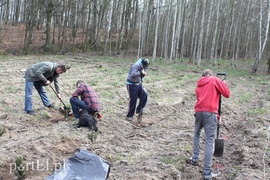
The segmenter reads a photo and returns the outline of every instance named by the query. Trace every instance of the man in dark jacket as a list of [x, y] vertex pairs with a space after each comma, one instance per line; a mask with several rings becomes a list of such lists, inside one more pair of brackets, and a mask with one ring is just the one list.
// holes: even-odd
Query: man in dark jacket
[[84, 109], [88, 111], [88, 114], [95, 114], [95, 113], [100, 111], [101, 107], [100, 106], [100, 102], [97, 95], [93, 89], [88, 85], [81, 80], [78, 80], [76, 83], [76, 91], [73, 93], [71, 98], [70, 99], [70, 105], [71, 103], [73, 113], [75, 118], [79, 118], [79, 111], [80, 109]]
[[[148, 59], [140, 58], [136, 63], [131, 66], [127, 79], [126, 83], [128, 92], [129, 94], [129, 101], [128, 112], [126, 116], [126, 117], [128, 121], [132, 121], [133, 120], [133, 116], [136, 108], [136, 114], [137, 113], [140, 113], [146, 105], [148, 96], [146, 91], [142, 84], [142, 81], [143, 77], [147, 75], [146, 69], [147, 70], [150, 63]], [[136, 107], [136, 103], [138, 98], [140, 99], [139, 105]]]
[[49, 108], [52, 108], [53, 106], [50, 101], [43, 86], [45, 86], [50, 85], [54, 80], [54, 84], [58, 97], [61, 98], [58, 81], [59, 74], [66, 72], [66, 70], [70, 68], [71, 67], [61, 64], [60, 64], [49, 62], [42, 62], [31, 65], [28, 69], [25, 74], [25, 110], [27, 114], [33, 115], [34, 113], [33, 109], [32, 108], [32, 92], [33, 86], [35, 87], [43, 103], [43, 105]]
[[195, 105], [195, 123], [194, 136], [193, 151], [193, 155], [191, 159], [187, 160], [188, 163], [194, 165], [194, 166], [198, 165], [197, 161], [198, 161], [200, 150], [200, 137], [201, 129], [204, 128], [205, 134], [205, 143], [204, 166], [204, 180], [210, 180], [214, 177], [218, 176], [221, 173], [217, 172], [212, 172], [211, 168], [212, 164], [212, 158], [214, 149], [215, 139], [215, 133], [217, 128], [218, 120], [218, 113], [219, 101], [222, 94], [226, 98], [230, 98], [230, 91], [228, 87], [225, 82], [221, 80], [217, 77], [214, 77], [212, 70], [207, 69], [202, 72], [202, 78], [198, 80], [197, 85], [196, 91], [196, 95], [197, 101]]

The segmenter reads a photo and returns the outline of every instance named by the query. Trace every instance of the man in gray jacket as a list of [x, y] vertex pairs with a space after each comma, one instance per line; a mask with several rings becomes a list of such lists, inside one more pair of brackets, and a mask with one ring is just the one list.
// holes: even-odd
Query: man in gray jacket
[[[131, 121], [133, 120], [133, 116], [136, 108], [136, 114], [137, 113], [140, 113], [146, 105], [148, 96], [146, 91], [142, 84], [142, 81], [143, 77], [147, 75], [146, 69], [147, 70], [150, 63], [148, 59], [140, 58], [136, 63], [131, 66], [127, 79], [126, 84], [127, 84], [127, 88], [129, 95], [129, 103], [128, 112], [126, 116], [127, 121]], [[138, 98], [140, 99], [139, 105], [136, 107], [136, 103]]]
[[66, 72], [66, 70], [70, 68], [71, 67], [61, 64], [60, 64], [49, 62], [41, 62], [32, 65], [28, 68], [25, 74], [25, 110], [27, 114], [33, 115], [34, 113], [32, 107], [32, 92], [33, 86], [35, 87], [43, 103], [43, 105], [49, 108], [53, 108], [53, 106], [50, 101], [43, 86], [45, 86], [49, 85], [54, 81], [55, 90], [56, 90], [59, 99], [60, 98], [61, 99], [58, 81], [59, 74]]

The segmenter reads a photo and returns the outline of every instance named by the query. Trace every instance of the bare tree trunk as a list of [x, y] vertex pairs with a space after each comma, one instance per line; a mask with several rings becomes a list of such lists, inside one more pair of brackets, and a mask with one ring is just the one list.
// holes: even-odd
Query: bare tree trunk
[[165, 62], [167, 60], [168, 56], [168, 48], [169, 40], [168, 40], [170, 25], [170, 18], [172, 7], [172, 2], [171, 0], [169, 5], [167, 5], [166, 10], [167, 8], [166, 12], [167, 12], [164, 24], [164, 28], [165, 32], [163, 35], [163, 41], [162, 46], [163, 46], [162, 50], [164, 55]]
[[9, 8], [10, 10], [10, 0], [7, 0], [6, 3], [6, 10], [5, 19], [5, 23], [6, 25], [9, 21], [9, 17], [10, 13]]
[[92, 10], [93, 10], [92, 20], [90, 24], [89, 37], [89, 42], [92, 46], [96, 46], [97, 42], [96, 36], [97, 32], [97, 28], [95, 28], [99, 25], [97, 24], [98, 18], [98, 13], [97, 4], [97, 0], [91, 0], [93, 6]]
[[24, 43], [23, 54], [25, 54], [25, 55], [29, 53], [29, 47], [32, 39], [32, 35], [34, 27], [36, 15], [36, 11], [35, 2], [34, 0], [31, 0], [31, 3], [29, 3], [27, 9], [29, 10], [26, 12], [30, 13], [26, 16], [26, 25], [25, 34]]
[[102, 55], [103, 54], [107, 51], [107, 45], [109, 41], [111, 34], [111, 29], [112, 19], [113, 13], [112, 15], [113, 11], [113, 8], [114, 0], [111, 0], [111, 7], [110, 5], [111, 9], [110, 12], [108, 16], [109, 16], [107, 31], [106, 40], [104, 46]]
[[[218, 27], [219, 21], [219, 17], [220, 5], [220, 1], [218, 1], [218, 3], [216, 7], [215, 6], [216, 12], [216, 17], [215, 21], [216, 20], [214, 32], [212, 38], [211, 48], [210, 53], [210, 62], [212, 65], [213, 61], [213, 57], [215, 52], [217, 52], [214, 50], [219, 48], [217, 47], [216, 46], [216, 39]], [[216, 65], [216, 57], [215, 60], [214, 64]]]
[[199, 65], [200, 66], [202, 51], [202, 42], [204, 30], [203, 26], [204, 22], [205, 12], [206, 4], [206, 0], [203, 1], [202, 10], [202, 14], [200, 26], [199, 31], [199, 35], [198, 44], [196, 58], [196, 65]]
[[62, 1], [64, 5], [63, 4], [62, 11], [63, 12], [61, 12], [63, 16], [62, 15], [63, 19], [62, 17], [60, 24], [61, 22], [61, 31], [59, 31], [59, 40], [60, 40], [59, 44], [59, 48], [61, 53], [64, 54], [66, 51], [64, 44], [66, 40], [66, 31], [68, 22], [69, 14], [70, 16], [69, 6], [68, 2], [64, 1]]
[[260, 13], [259, 30], [259, 35], [258, 46], [258, 50], [255, 63], [252, 70], [252, 74], [256, 74], [261, 58], [263, 52], [265, 48], [268, 36], [269, 29], [270, 15], [270, 0], [267, 0], [268, 6], [268, 10], [267, 8], [268, 14], [268, 19], [267, 17], [265, 32], [264, 39], [262, 39], [262, 21], [263, 21], [262, 10], [263, 8], [262, 3], [263, 5], [262, 0], [260, 0]]
[[231, 37], [234, 23], [235, 13], [235, 6], [234, 1], [230, 2], [234, 4], [232, 4], [231, 15], [231, 21], [229, 29], [228, 36], [227, 41], [228, 39], [227, 43], [227, 47], [226, 52], [225, 59], [228, 59], [228, 55], [230, 54], [231, 50]]
[[[241, 24], [241, 19], [240, 21], [241, 16], [237, 16], [236, 18], [236, 22], [234, 28], [232, 43], [232, 44], [231, 48], [232, 46], [231, 52], [232, 50], [231, 62], [231, 66], [233, 67], [237, 66], [238, 52], [238, 44], [241, 38], [241, 36], [242, 35], [238, 34], [240, 28], [241, 30], [240, 22]], [[236, 4], [237, 5], [236, 9], [240, 9], [241, 8], [239, 7], [243, 7], [241, 3], [242, 3], [241, 1]], [[246, 3], [245, 1], [244, 3]], [[237, 8], [238, 6], [239, 8]]]
[[[118, 36], [116, 44], [116, 48], [117, 54], [118, 54], [122, 53], [120, 52], [122, 44], [122, 41], [124, 32], [123, 28], [124, 30], [124, 10], [126, 5], [125, 1], [121, 0], [119, 0], [118, 5], [117, 5], [120, 11], [119, 20], [120, 18], [119, 22], [117, 30], [118, 28]], [[122, 10], [120, 10], [121, 8], [122, 2], [123, 4]]]
[[182, 0], [177, 0], [178, 8], [178, 18], [177, 16], [178, 21], [176, 29], [177, 29], [176, 32], [176, 43], [175, 58], [177, 61], [179, 53], [180, 40], [181, 30], [183, 18], [183, 11], [186, 1], [187, 0], [181, 1]]
[[220, 55], [218, 64], [219, 66], [222, 56], [224, 47], [226, 34], [227, 25], [228, 25], [227, 21], [226, 21], [224, 26], [223, 31], [219, 32], [223, 34], [221, 42], [220, 53]]
[[[208, 10], [207, 8], [208, 15], [209, 14], [208, 16], [206, 28], [204, 42], [203, 53], [202, 57], [205, 58], [207, 58], [209, 54], [208, 42], [209, 38], [209, 34], [212, 16], [213, 16], [213, 6], [214, 2], [211, 0], [209, 1], [210, 5]], [[220, 2], [219, 0], [218, 3]], [[205, 7], [206, 8], [209, 6]], [[203, 0], [205, 1], [207, 0]]]
[[160, 6], [159, 3], [160, 0], [157, 0], [157, 4], [156, 7], [157, 5], [156, 14], [156, 21], [155, 25], [156, 23], [155, 32], [155, 38], [154, 42], [153, 57], [153, 61], [155, 61], [156, 57], [157, 48], [158, 44], [158, 37], [159, 21], [160, 21], [159, 16], [160, 7], [158, 6]]
[[186, 38], [186, 31], [187, 27], [185, 26], [186, 22], [186, 17], [185, 19], [186, 15], [187, 7], [185, 5], [184, 3], [183, 10], [184, 8], [183, 13], [183, 23], [180, 25], [183, 26], [182, 38], [181, 49], [181, 58], [185, 58], [183, 57], [187, 56], [188, 52], [187, 54], [187, 48], [185, 43], [186, 41], [185, 42]]
[[141, 45], [140, 43], [141, 47], [140, 49], [141, 51], [141, 56], [144, 56], [146, 54], [148, 47], [147, 48], [148, 38], [148, 27], [149, 19], [148, 14], [149, 16], [148, 7], [150, 2], [148, 1], [150, 0], [144, 0], [144, 2], [142, 3], [144, 3], [142, 15], [142, 22], [144, 24], [140, 27], [142, 28], [141, 33]]
[[125, 36], [126, 40], [126, 54], [128, 54], [130, 50], [131, 47], [133, 49], [132, 45], [134, 33], [136, 32], [136, 24], [137, 18], [134, 17], [137, 17], [138, 9], [138, 0], [131, 0], [127, 7], [128, 11], [128, 13], [126, 13], [125, 22], [125, 31], [127, 31]]
[[46, 12], [47, 16], [46, 27], [46, 39], [44, 47], [45, 51], [50, 51], [51, 49], [51, 22], [54, 9], [54, 5], [53, 2], [55, 1], [52, 0], [48, 1], [48, 2], [46, 6]]
[[139, 41], [138, 47], [137, 58], [143, 57], [142, 56], [142, 52], [141, 47], [142, 49], [141, 45], [142, 43], [141, 39], [142, 41], [142, 11], [140, 11], [139, 14], [140, 23], [139, 24], [139, 39], [138, 37]]
[[95, 36], [96, 42], [96, 47], [95, 45], [97, 52], [101, 46], [101, 32], [103, 24], [105, 13], [105, 12], [107, 9], [109, 2], [109, 0], [102, 0], [104, 1], [99, 1], [100, 4], [99, 5], [97, 26], [96, 27], [96, 38]]
[[[244, 59], [247, 59], [247, 55], [250, 47], [251, 31], [252, 27], [251, 28], [251, 24], [249, 20], [247, 23], [246, 29], [247, 29], [246, 33], [245, 44], [245, 49], [243, 53], [244, 53]], [[245, 16], [245, 17], [249, 17], [249, 15], [251, 7], [252, 2], [250, 1], [249, 0], [247, 7], [248, 5], [247, 10]]]
[[199, 0], [195, 0], [196, 2], [194, 3], [195, 7], [195, 11], [193, 16], [194, 16], [193, 24], [192, 29], [191, 41], [190, 52], [190, 62], [193, 62], [194, 64], [195, 59], [196, 45], [196, 41], [195, 34], [197, 27], [196, 29], [196, 25], [198, 10], [198, 6]]
[[18, 23], [20, 12], [20, 5], [21, 7], [20, 3], [21, 1], [20, 0], [16, 0], [15, 10], [14, 21], [14, 23], [15, 27]]
[[177, 26], [176, 21], [177, 21], [178, 5], [176, 5], [174, 16], [172, 29], [173, 29], [171, 40], [171, 46], [170, 50], [171, 48], [170, 55], [170, 63], [172, 63], [172, 58], [173, 60], [175, 53], [174, 55], [176, 44], [176, 40], [177, 42], [175, 33]]

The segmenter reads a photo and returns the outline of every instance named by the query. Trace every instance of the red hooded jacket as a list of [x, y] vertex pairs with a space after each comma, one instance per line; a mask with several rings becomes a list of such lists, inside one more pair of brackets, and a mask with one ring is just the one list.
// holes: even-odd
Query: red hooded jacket
[[222, 94], [225, 98], [229, 98], [230, 96], [230, 91], [225, 83], [217, 77], [211, 76], [205, 76], [200, 79], [197, 83], [197, 87], [195, 91], [197, 99], [197, 101], [194, 108], [195, 108], [195, 112], [207, 112], [218, 113], [220, 94]]

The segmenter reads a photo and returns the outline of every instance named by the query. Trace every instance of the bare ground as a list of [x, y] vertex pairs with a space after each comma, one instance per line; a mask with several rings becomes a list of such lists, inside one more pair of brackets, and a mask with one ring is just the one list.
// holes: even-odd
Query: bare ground
[[[39, 56], [5, 57], [1, 58], [0, 75], [0, 91], [1, 95], [0, 104], [0, 127], [5, 128], [6, 132], [0, 137], [0, 179], [7, 180], [17, 179], [14, 168], [15, 159], [20, 153], [23, 157], [26, 165], [27, 179], [32, 180], [43, 179], [53, 173], [55, 169], [60, 167], [66, 159], [74, 155], [80, 148], [88, 150], [107, 160], [111, 165], [109, 180], [128, 180], [149, 179], [153, 180], [166, 179], [192, 179], [196, 180], [202, 178], [203, 157], [203, 142], [199, 168], [185, 164], [185, 158], [191, 157], [193, 139], [195, 90], [196, 81], [200, 78], [200, 71], [181, 71], [173, 65], [161, 66], [153, 64], [144, 82], [149, 94], [149, 98], [141, 126], [137, 126], [124, 120], [127, 109], [128, 97], [125, 85], [125, 80], [130, 66], [135, 60], [121, 63], [106, 57], [95, 57], [88, 55], [68, 55], [66, 56]], [[270, 154], [269, 141], [266, 135], [266, 130], [269, 126], [270, 106], [269, 76], [232, 76], [228, 75], [227, 82], [232, 92], [231, 99], [222, 99], [222, 117], [221, 136], [225, 141], [225, 151], [223, 157], [213, 158], [213, 167], [223, 173], [217, 179], [270, 179], [269, 158]], [[99, 96], [103, 106], [102, 120], [98, 122], [99, 131], [96, 141], [92, 143], [88, 137], [89, 130], [85, 128], [78, 129], [74, 127], [74, 122], [72, 118], [66, 118], [57, 110], [51, 110], [44, 107], [35, 90], [33, 97], [34, 109], [37, 113], [36, 117], [24, 114], [24, 70], [32, 64], [40, 61], [49, 61], [72, 64], [72, 68], [60, 77], [64, 103], [69, 104], [69, 99], [75, 88], [75, 82], [80, 79], [91, 85]], [[59, 109], [62, 105], [51, 90], [47, 88], [48, 95]]]

